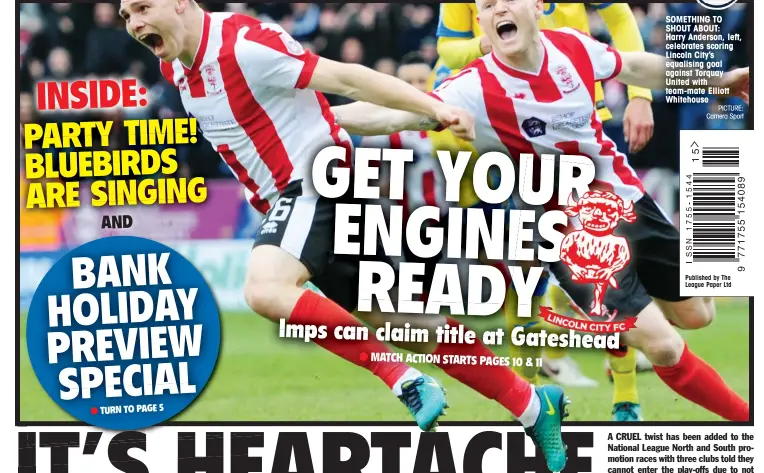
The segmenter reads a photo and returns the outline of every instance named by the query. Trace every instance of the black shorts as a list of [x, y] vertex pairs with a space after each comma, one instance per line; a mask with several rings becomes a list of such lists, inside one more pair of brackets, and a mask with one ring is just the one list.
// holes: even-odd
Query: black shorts
[[[262, 245], [271, 245], [280, 247], [303, 263], [312, 276], [310, 282], [320, 289], [325, 295], [351, 313], [357, 306], [360, 261], [382, 261], [392, 265], [392, 261], [386, 256], [379, 245], [375, 256], [339, 255], [334, 254], [335, 212], [337, 203], [352, 203], [351, 198], [329, 199], [316, 195], [304, 195], [302, 181], [291, 182], [266, 215], [261, 223], [253, 248]], [[350, 241], [363, 242], [363, 225], [360, 223], [361, 237], [355, 237]], [[353, 221], [362, 222], [362, 216]]]
[[[620, 222], [614, 234], [625, 237], [628, 241], [631, 253], [631, 262], [615, 276], [619, 286], [617, 290], [608, 285], [603, 303], [610, 311], [619, 310], [618, 318], [635, 316], [651, 303], [653, 298], [673, 302], [689, 299], [680, 295], [680, 237], [677, 229], [648, 194], [633, 204], [637, 219], [634, 223]], [[580, 284], [571, 280], [571, 272], [562, 261], [550, 264], [551, 270], [561, 287], [582, 310], [589, 313], [594, 294], [594, 284]]]

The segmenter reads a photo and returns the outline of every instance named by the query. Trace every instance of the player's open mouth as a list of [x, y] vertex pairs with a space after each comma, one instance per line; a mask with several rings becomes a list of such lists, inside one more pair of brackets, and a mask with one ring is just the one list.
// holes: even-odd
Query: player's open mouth
[[162, 47], [164, 42], [161, 36], [157, 34], [152, 33], [148, 33], [141, 36], [139, 38], [140, 41], [147, 46], [156, 54]]
[[505, 41], [513, 39], [517, 33], [517, 26], [511, 21], [506, 20], [499, 23], [496, 28], [497, 33], [501, 39]]

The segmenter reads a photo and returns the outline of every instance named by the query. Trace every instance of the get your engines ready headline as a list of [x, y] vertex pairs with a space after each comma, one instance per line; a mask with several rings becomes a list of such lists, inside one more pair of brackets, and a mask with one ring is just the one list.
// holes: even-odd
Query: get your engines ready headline
[[[533, 154], [520, 154], [519, 171], [509, 156], [498, 152], [487, 152], [476, 161], [473, 183], [477, 196], [485, 203], [502, 204], [520, 198], [516, 209], [494, 209], [490, 227], [483, 209], [449, 208], [447, 228], [430, 227], [425, 230], [426, 242], [419, 231], [430, 222], [440, 222], [441, 214], [439, 207], [425, 206], [413, 210], [405, 224], [402, 205], [391, 205], [388, 222], [381, 204], [338, 203], [336, 207], [334, 250], [336, 254], [376, 256], [378, 237], [386, 255], [401, 256], [404, 238], [414, 254], [421, 258], [432, 258], [445, 247], [447, 258], [465, 258], [476, 261], [482, 244], [488, 259], [518, 262], [555, 262], [560, 260], [560, 246], [569, 217], [560, 209], [569, 203], [574, 191], [580, 197], [586, 193], [595, 177], [595, 165], [585, 156], [543, 154], [538, 160]], [[396, 276], [391, 264], [377, 261], [360, 261], [358, 311], [371, 311], [374, 298], [382, 311], [413, 314], [439, 314], [442, 308], [448, 308], [453, 315], [490, 315], [496, 313], [505, 301], [507, 288], [500, 270], [493, 266], [474, 264], [469, 267], [467, 303], [465, 308], [457, 264], [437, 263], [431, 291], [426, 304], [417, 297], [422, 291], [422, 284], [414, 279], [424, 274], [424, 264], [412, 262], [400, 262], [397, 307], [392, 302], [389, 291], [395, 286]], [[330, 173], [336, 182], [329, 183], [327, 170], [332, 163], [345, 159], [346, 148], [330, 147], [319, 152], [313, 164], [312, 183], [318, 193], [325, 198], [338, 198], [351, 191], [353, 198], [374, 201], [380, 199], [380, 189], [372, 183], [380, 178], [378, 162], [383, 161], [390, 165], [390, 198], [395, 201], [403, 199], [406, 165], [414, 161], [413, 150], [361, 148], [355, 149], [353, 173], [346, 167], [334, 167]], [[531, 299], [542, 275], [542, 266], [528, 265], [526, 275], [522, 265], [507, 265], [518, 298], [518, 312], [521, 317], [531, 317]], [[435, 151], [445, 179], [445, 201], [458, 203], [461, 179], [472, 156], [469, 151], [460, 151], [454, 159], [449, 151]], [[500, 170], [499, 186], [491, 187], [490, 169], [494, 166]], [[491, 292], [487, 302], [483, 300], [483, 279], [490, 281]], [[363, 231], [353, 218], [364, 215]], [[351, 237], [362, 235], [363, 243], [351, 242]], [[534, 224], [540, 237], [552, 246], [546, 245], [535, 237]], [[528, 247], [527, 243], [540, 243], [536, 249]], [[509, 226], [503, 225], [509, 212]], [[555, 168], [559, 174], [555, 188]], [[466, 233], [461, 229], [466, 218]]]

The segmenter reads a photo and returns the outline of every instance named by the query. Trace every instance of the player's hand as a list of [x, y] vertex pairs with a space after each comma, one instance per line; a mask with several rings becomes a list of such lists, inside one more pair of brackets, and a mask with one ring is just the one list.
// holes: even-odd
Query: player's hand
[[469, 141], [475, 140], [475, 130], [474, 117], [466, 111], [462, 109], [444, 104], [436, 110], [436, 118], [441, 125], [451, 130], [458, 138]]
[[635, 153], [641, 151], [653, 136], [654, 128], [654, 120], [650, 101], [641, 97], [634, 97], [628, 104], [625, 110], [623, 123], [625, 140], [629, 145], [629, 153]]
[[467, 141], [474, 141], [476, 137], [475, 135], [474, 120], [470, 117], [467, 119], [461, 120], [460, 122], [447, 128], [458, 138]]
[[749, 67], [742, 68], [735, 69], [724, 74], [720, 79], [718, 83], [718, 86], [723, 89], [729, 88], [729, 92], [726, 94], [718, 94], [716, 95], [723, 98], [730, 97], [741, 97], [747, 106], [749, 103], [749, 90], [750, 88]]

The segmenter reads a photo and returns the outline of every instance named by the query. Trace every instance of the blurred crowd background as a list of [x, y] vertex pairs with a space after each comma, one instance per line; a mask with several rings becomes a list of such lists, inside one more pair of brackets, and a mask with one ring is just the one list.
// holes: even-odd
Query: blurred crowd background
[[[117, 12], [118, 4], [22, 3], [20, 7], [20, 58], [21, 72], [20, 119], [22, 123], [66, 120], [68, 116], [57, 114], [36, 115], [33, 100], [34, 83], [40, 80], [64, 80], [83, 77], [134, 76], [150, 87], [151, 107], [129, 118], [185, 116], [177, 92], [160, 76], [157, 60], [152, 53], [129, 37]], [[398, 62], [407, 52], [416, 51], [433, 64], [437, 61], [438, 4], [389, 4], [385, 3], [341, 4], [282, 3], [276, 4], [248, 3], [209, 3], [202, 6], [211, 11], [237, 11], [280, 24], [306, 47], [325, 57], [349, 63], [360, 63], [389, 74], [394, 74]], [[705, 115], [716, 108], [714, 103], [703, 105], [666, 105], [662, 92], [658, 91], [654, 93], [653, 111], [656, 124], [654, 137], [646, 150], [629, 157], [633, 167], [646, 170], [665, 170], [668, 176], [678, 172], [678, 141], [680, 129], [716, 129], [745, 127], [745, 121], [706, 120]], [[631, 7], [640, 26], [647, 51], [665, 54], [665, 15], [707, 14], [698, 4], [652, 4]], [[195, 145], [178, 149], [182, 175], [204, 177], [210, 179], [233, 179], [232, 174], [213, 150], [203, 139]], [[724, 15], [723, 29], [725, 33], [739, 32], [743, 39], [733, 52], [723, 57], [725, 68], [747, 64], [747, 6], [739, 4], [718, 14]], [[616, 117], [607, 124], [606, 133], [623, 148], [623, 111], [627, 103], [625, 87], [611, 80], [605, 84], [606, 101]], [[593, 35], [604, 41], [609, 41], [609, 33], [596, 12], [591, 10], [590, 23]], [[118, 120], [124, 118], [118, 111], [96, 115], [91, 119]], [[124, 147], [124, 137], [117, 128], [112, 147]], [[340, 98], [328, 97], [335, 104]]]

